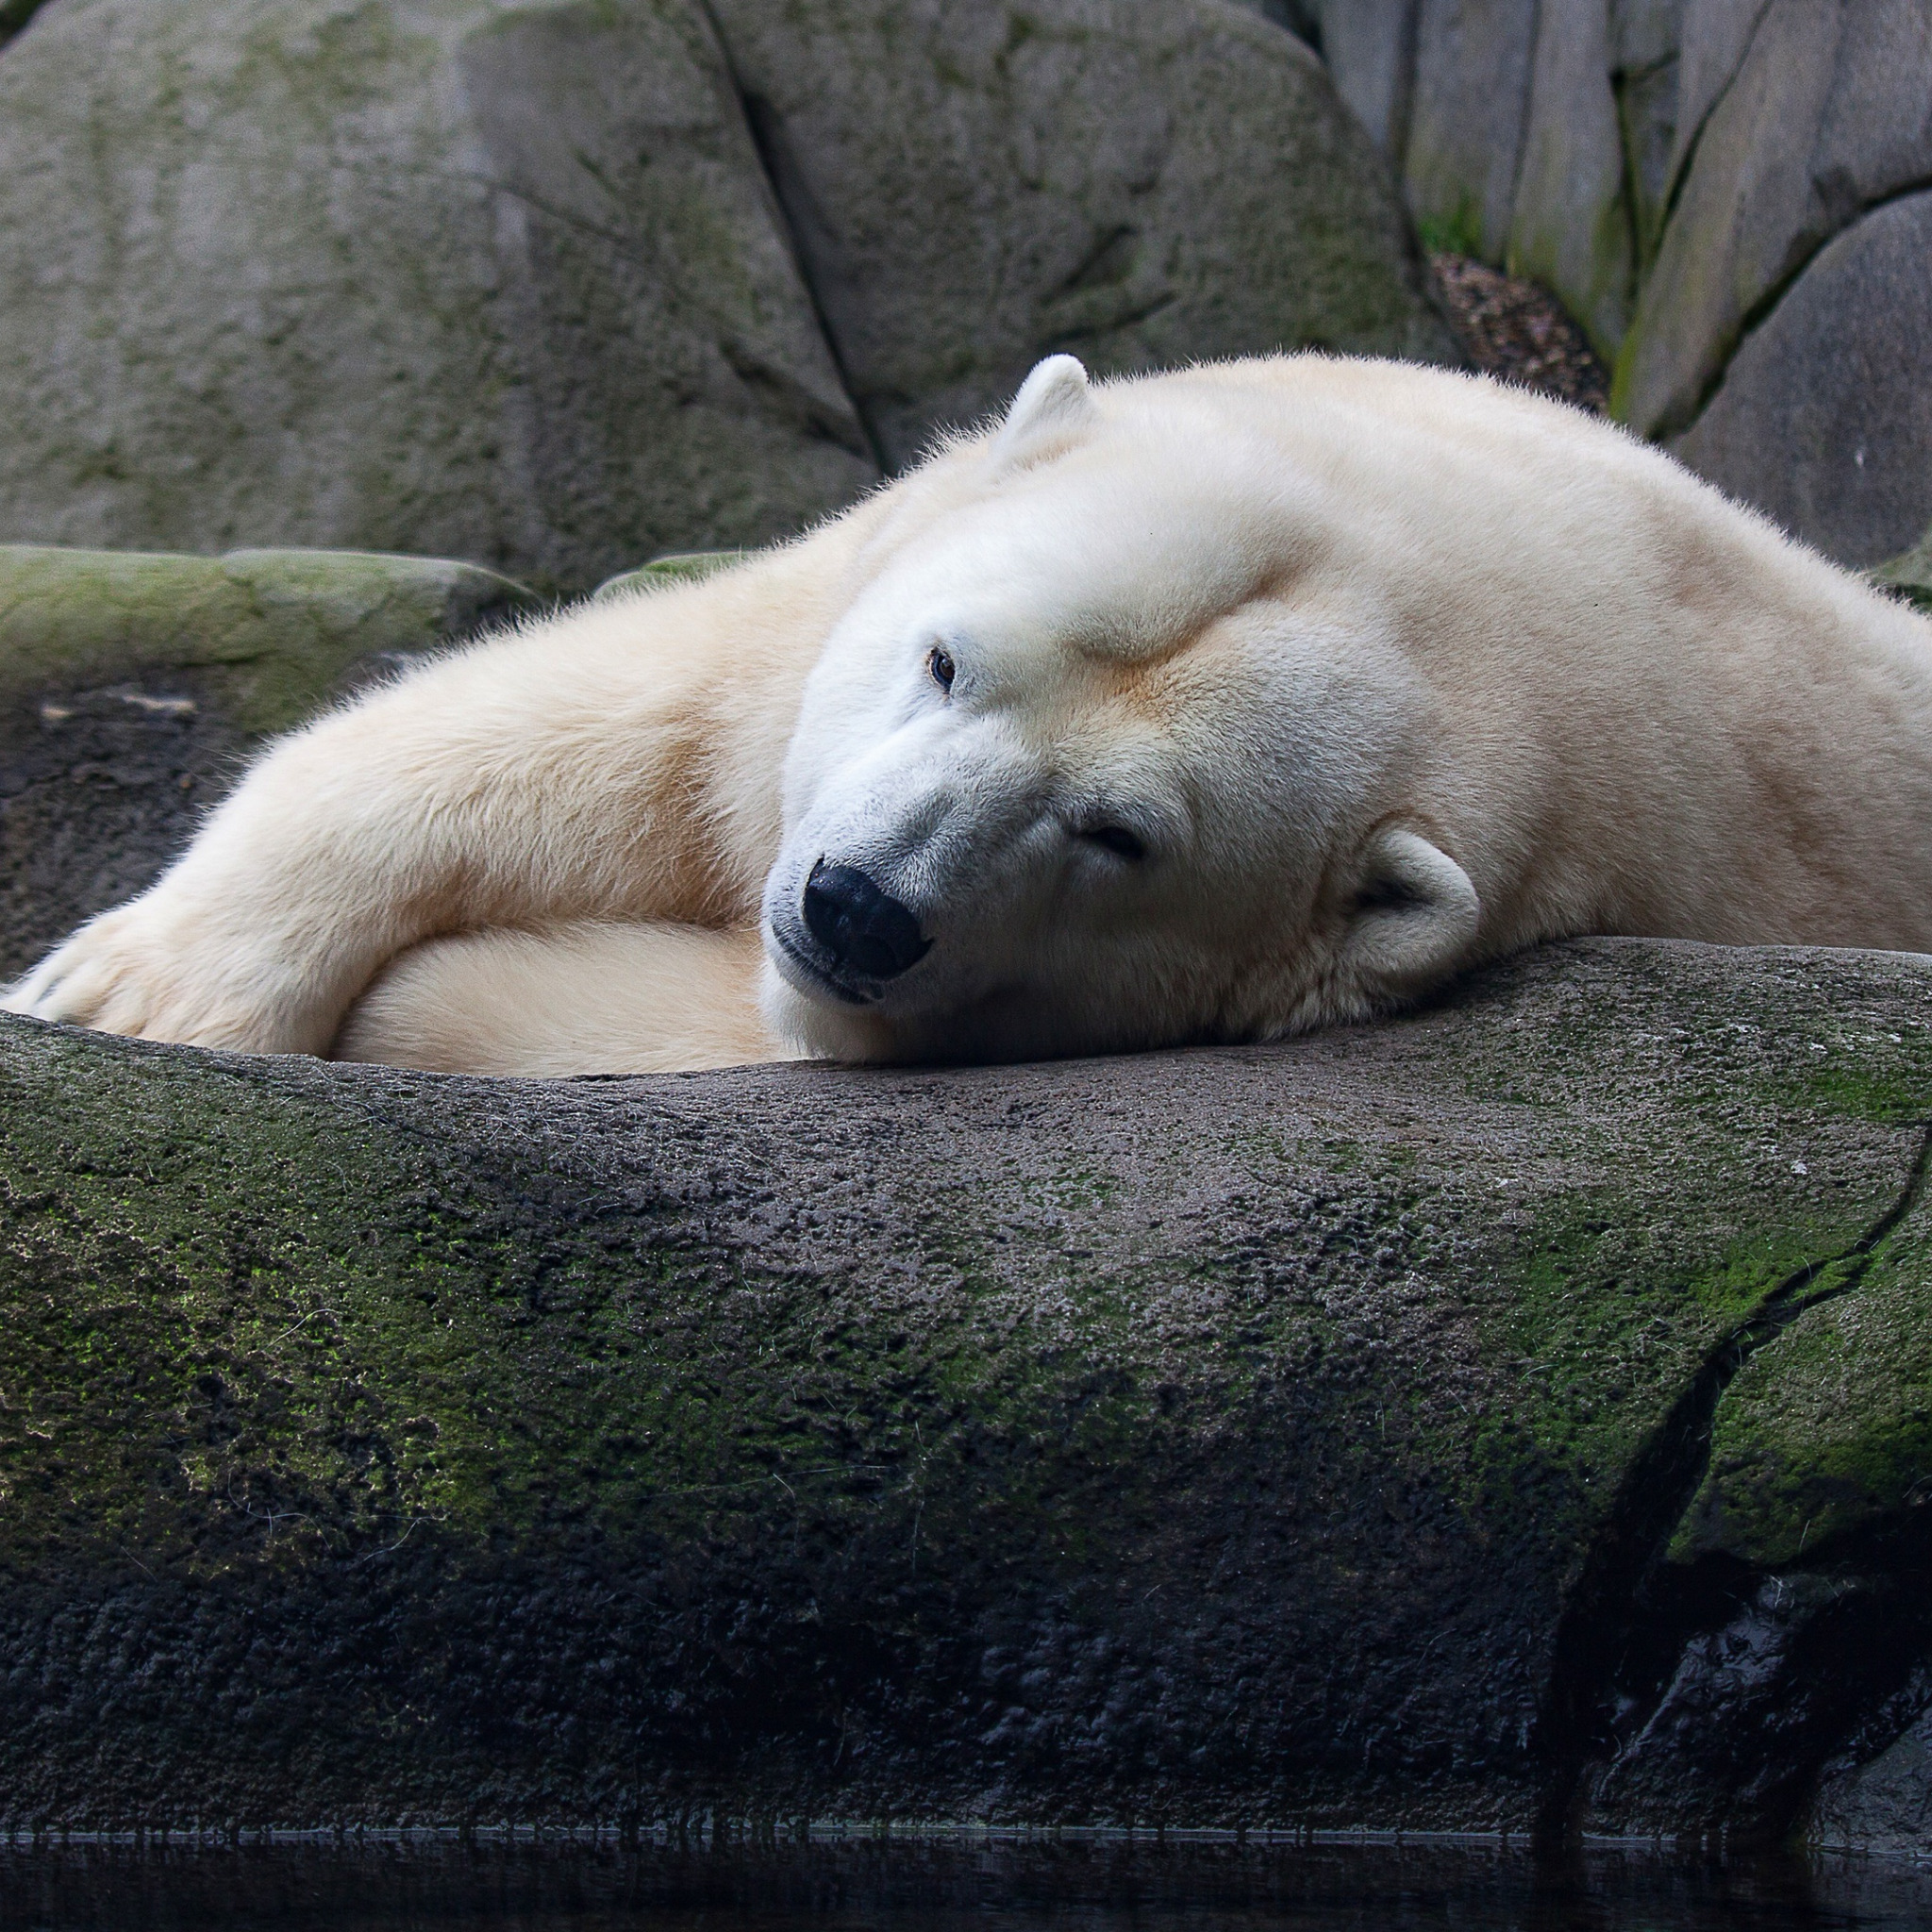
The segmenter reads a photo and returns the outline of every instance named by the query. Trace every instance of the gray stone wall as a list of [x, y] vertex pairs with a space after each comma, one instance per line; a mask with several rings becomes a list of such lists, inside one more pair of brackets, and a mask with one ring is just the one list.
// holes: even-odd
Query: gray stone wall
[[1041, 354], [1074, 348], [1102, 373], [1303, 345], [1454, 360], [1387, 170], [1306, 47], [1275, 24], [1214, 1], [1051, 0], [959, 8], [839, 0], [804, 9], [726, 0], [50, 0], [0, 56], [0, 541], [207, 552], [292, 544], [462, 557], [550, 591], [580, 591], [663, 549], [728, 548], [783, 536], [851, 500], [944, 427], [991, 410]]
[[1400, 171], [1426, 239], [1546, 282], [1576, 315], [1615, 372], [1613, 412], [1840, 560], [1866, 567], [1910, 548], [1932, 519], [1932, 0], [1325, 0], [1316, 30], [1338, 87]]

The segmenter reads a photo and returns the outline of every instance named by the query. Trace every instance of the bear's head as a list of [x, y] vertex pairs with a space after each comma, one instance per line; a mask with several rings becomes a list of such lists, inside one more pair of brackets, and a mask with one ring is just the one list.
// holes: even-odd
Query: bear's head
[[891, 492], [863, 558], [863, 581], [809, 677], [784, 774], [784, 839], [763, 899], [768, 1017], [812, 1051], [851, 1058], [1012, 1058], [1186, 1041], [1261, 1037], [1400, 1001], [1465, 963], [1476, 942], [1479, 905], [1469, 876], [1411, 807], [1415, 762], [1432, 742], [1431, 698], [1395, 644], [1372, 595], [1335, 558], [1336, 515], [1320, 475], [1285, 458], [1254, 391], [1217, 386], [1211, 370], [1098, 388], [1064, 355], [1036, 368], [997, 430], [944, 451]]

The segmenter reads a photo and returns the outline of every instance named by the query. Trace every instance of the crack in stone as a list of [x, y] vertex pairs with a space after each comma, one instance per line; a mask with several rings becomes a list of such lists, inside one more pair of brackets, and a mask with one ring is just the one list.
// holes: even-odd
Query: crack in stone
[[891, 477], [899, 467], [891, 461], [877, 426], [860, 398], [828, 312], [791, 200], [803, 191], [796, 169], [789, 166], [781, 150], [782, 135], [772, 104], [744, 85], [727, 38], [709, 0], [697, 0], [697, 7], [711, 33], [726, 77], [736, 98], [761, 175], [827, 356], [863, 439], [866, 450], [881, 477]]
[[[1698, 152], [1709, 125], [1728, 97], [1743, 71], [1772, 7], [1773, 0], [1761, 0], [1736, 59], [1723, 82], [1710, 98], [1684, 147], [1682, 158], [1667, 183], [1659, 234], [1666, 230], [1677, 208], [1696, 161]], [[1683, 75], [1680, 47], [1680, 89]]]
[[1932, 1169], [1932, 1123], [1921, 1128], [1921, 1144], [1896, 1201], [1848, 1248], [1807, 1263], [1774, 1286], [1753, 1315], [1727, 1332], [1708, 1352], [1696, 1375], [1628, 1468], [1603, 1531], [1588, 1554], [1557, 1630], [1547, 1691], [1531, 1738], [1531, 1755], [1541, 1763], [1535, 1835], [1547, 1845], [1574, 1838], [1590, 1764], [1608, 1743], [1602, 1724], [1614, 1674], [1646, 1615], [1641, 1605], [1643, 1585], [1659, 1566], [1708, 1469], [1717, 1409], [1725, 1391], [1753, 1356], [1809, 1310], [1857, 1291], [1878, 1250], [1924, 1197]]

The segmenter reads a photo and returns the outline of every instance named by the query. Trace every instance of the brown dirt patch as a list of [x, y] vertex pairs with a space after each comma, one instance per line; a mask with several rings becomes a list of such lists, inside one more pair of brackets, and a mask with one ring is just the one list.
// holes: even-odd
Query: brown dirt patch
[[1507, 275], [1473, 258], [1436, 252], [1429, 258], [1452, 322], [1474, 363], [1483, 371], [1602, 415], [1607, 409], [1609, 375], [1577, 325], [1553, 294], [1539, 284]]

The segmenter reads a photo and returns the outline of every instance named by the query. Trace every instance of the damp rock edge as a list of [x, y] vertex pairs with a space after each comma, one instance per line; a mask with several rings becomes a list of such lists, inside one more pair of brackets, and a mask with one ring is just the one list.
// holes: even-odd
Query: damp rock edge
[[[0, 1829], [644, 1824], [856, 1817], [1052, 1824], [1485, 1829], [1724, 1828], [1743, 1839], [1801, 1832], [1825, 1765], [1897, 1744], [1931, 1643], [1905, 1581], [1924, 1559], [1912, 1472], [1801, 1553], [1680, 1548], [1725, 1414], [1835, 1283], [1849, 1310], [1883, 1252], [1888, 1293], [1913, 1268], [1932, 1088], [1932, 962], [1904, 956], [1596, 941], [1548, 948], [1480, 974], [1425, 1014], [1274, 1045], [967, 1071], [775, 1067], [655, 1079], [490, 1083], [147, 1045], [10, 1021], [0, 1024], [0, 1664], [9, 1687]], [[1685, 1709], [1682, 1676], [1764, 1593], [1835, 1603], [1877, 1575], [1857, 1621], [1807, 1620], [1779, 1657], [1780, 1710], [1717, 1678]], [[1643, 1780], [1607, 1776], [1644, 1738]]]

